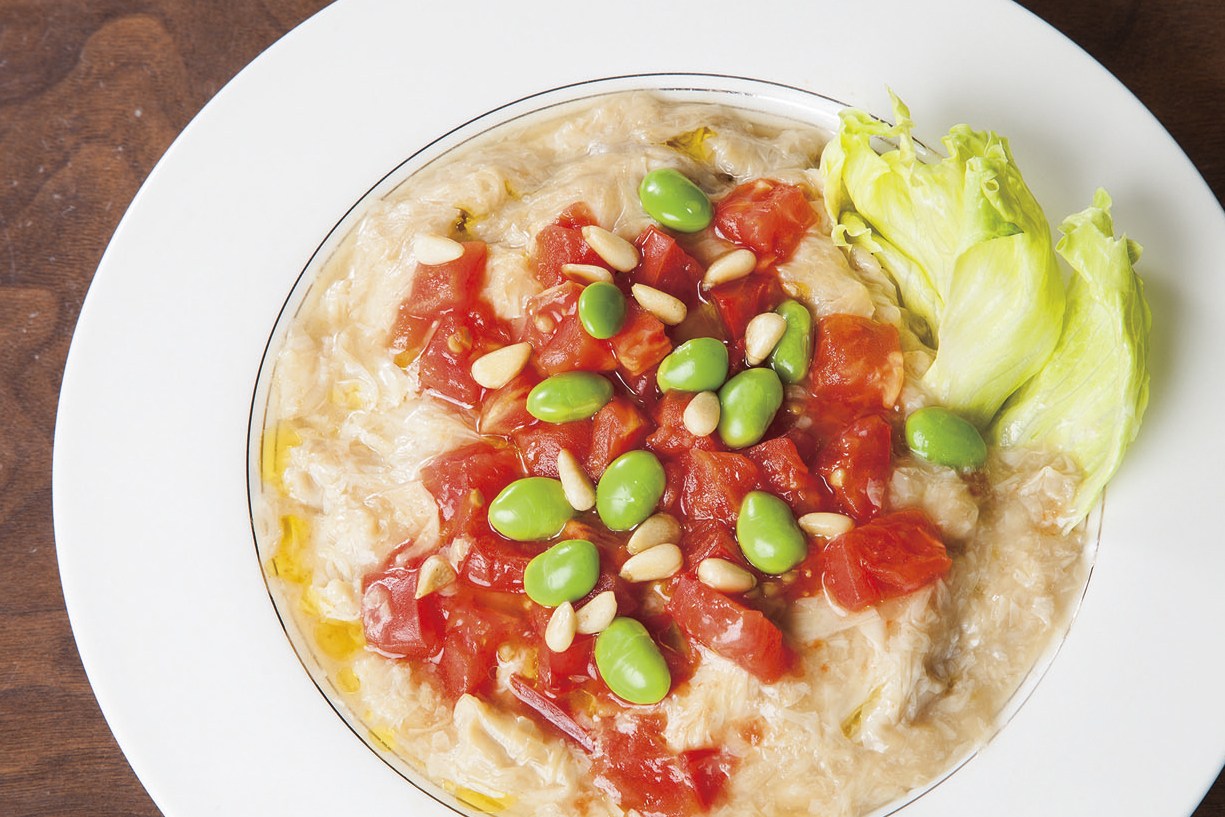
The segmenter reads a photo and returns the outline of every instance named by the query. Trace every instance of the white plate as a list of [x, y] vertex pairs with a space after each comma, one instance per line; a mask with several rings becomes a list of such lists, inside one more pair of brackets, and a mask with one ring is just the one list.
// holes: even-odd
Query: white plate
[[907, 101], [928, 142], [960, 121], [1006, 134], [1029, 183], [1052, 216], [1083, 210], [1099, 185], [1113, 194], [1116, 223], [1146, 247], [1140, 266], [1154, 314], [1153, 399], [1141, 436], [1108, 493], [1102, 542], [1085, 602], [1062, 652], [1026, 705], [988, 748], [905, 811], [906, 817], [1033, 814], [1186, 817], [1225, 762], [1225, 656], [1218, 624], [1225, 619], [1225, 555], [1215, 523], [1225, 445], [1215, 423], [1225, 386], [1215, 374], [1225, 327], [1212, 310], [1225, 300], [1225, 278], [1211, 273], [1225, 254], [1225, 215], [1187, 158], [1144, 108], [1102, 68], [1031, 14], [1002, 0], [903, 2], [764, 2], [752, 7], [620, 1], [614, 13], [557, 12], [543, 0], [475, 6], [390, 0], [343, 0], [304, 24], [250, 65], [200, 113], [153, 171], [115, 234], [84, 305], [65, 371], [54, 455], [55, 526], [63, 587], [82, 660], [115, 736], [156, 803], [170, 817], [224, 813], [325, 815], [414, 807], [414, 813], [451, 813], [414, 792], [362, 744], [323, 700], [291, 650], [269, 600], [254, 552], [246, 497], [247, 423], [260, 358], [283, 301], [322, 238], [368, 189], [418, 149], [489, 109], [572, 82], [642, 73], [702, 73], [759, 78], [820, 93], [886, 115], [888, 85]]

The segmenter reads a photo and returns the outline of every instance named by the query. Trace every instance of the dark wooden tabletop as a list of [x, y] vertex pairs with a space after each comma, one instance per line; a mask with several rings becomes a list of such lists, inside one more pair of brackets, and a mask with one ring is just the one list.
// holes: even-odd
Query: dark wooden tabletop
[[[75, 322], [92, 276], [117, 223], [155, 162], [198, 110], [240, 69], [295, 25], [328, 3], [317, 0], [0, 0], [0, 814], [11, 816], [156, 815], [158, 811], [125, 761], [98, 708], [76, 652], [57, 573], [51, 509], [52, 442], [59, 385]], [[1225, 193], [1225, 4], [1218, 0], [1024, 0], [1023, 4], [1048, 21], [1106, 66], [1146, 104], [1193, 160], [1220, 201]], [[1194, 817], [1225, 817], [1225, 782], [1222, 775]]]

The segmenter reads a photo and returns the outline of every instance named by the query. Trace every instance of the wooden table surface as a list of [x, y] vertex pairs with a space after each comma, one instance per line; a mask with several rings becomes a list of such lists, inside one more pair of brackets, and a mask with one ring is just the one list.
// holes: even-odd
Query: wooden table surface
[[[94, 271], [120, 217], [156, 161], [197, 111], [240, 69], [296, 24], [328, 3], [315, 0], [0, 0], [0, 815], [157, 815], [157, 810], [120, 752], [98, 708], [75, 649], [57, 573], [51, 509], [51, 454], [58, 390], [73, 328]], [[1181, 144], [1220, 200], [1225, 193], [1225, 8], [1220, 0], [1023, 0], [1027, 6], [1093, 55], [1138, 96]], [[1195, 817], [1225, 817], [1225, 774], [1195, 813]]]

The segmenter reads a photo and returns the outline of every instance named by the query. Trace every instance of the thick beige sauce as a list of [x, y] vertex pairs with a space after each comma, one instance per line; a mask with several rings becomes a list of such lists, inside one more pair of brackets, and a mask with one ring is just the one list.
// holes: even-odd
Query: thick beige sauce
[[[650, 223], [636, 199], [637, 182], [651, 167], [680, 167], [715, 197], [743, 179], [764, 176], [802, 185], [820, 212], [818, 158], [827, 134], [803, 126], [763, 126], [730, 109], [625, 94], [503, 140], [493, 139], [422, 171], [370, 210], [322, 271], [276, 358], [263, 465], [266, 489], [256, 503], [257, 530], [272, 592], [320, 680], [378, 750], [481, 808], [531, 815], [619, 814], [617, 806], [591, 788], [583, 755], [530, 722], [465, 697], [453, 708], [406, 663], [387, 659], [361, 646], [361, 580], [399, 543], [413, 539], [423, 549], [438, 545], [437, 509], [416, 476], [422, 461], [476, 438], [470, 419], [418, 391], [412, 370], [395, 365], [387, 349], [389, 330], [412, 279], [416, 236], [448, 233], [461, 211], [470, 214], [469, 230], [490, 247], [486, 295], [503, 317], [515, 317], [538, 287], [527, 272], [532, 236], [573, 201], [585, 200], [601, 224], [631, 239]], [[766, 686], [725, 659], [705, 652], [694, 677], [658, 706], [667, 716], [666, 741], [677, 750], [720, 742], [741, 758], [719, 815], [860, 815], [933, 781], [993, 733], [1001, 710], [1065, 626], [1087, 576], [1083, 529], [1062, 533], [1062, 515], [1078, 480], [1072, 467], [1036, 453], [992, 450], [984, 478], [971, 483], [947, 469], [908, 459], [898, 462], [888, 495], [891, 507], [920, 506], [938, 522], [955, 563], [948, 580], [862, 613], [841, 615], [821, 596], [792, 604], [782, 625], [791, 642], [803, 649], [804, 675]], [[901, 327], [908, 377], [901, 400], [908, 411], [928, 401], [913, 381], [931, 359], [896, 302], [893, 287], [871, 258], [847, 258], [817, 225], [781, 272], [791, 292], [819, 315], [847, 311]], [[665, 144], [669, 139], [701, 126], [714, 130], [705, 164]], [[711, 241], [686, 246], [703, 264], [723, 249]], [[499, 657], [503, 683], [523, 659], [509, 649]]]

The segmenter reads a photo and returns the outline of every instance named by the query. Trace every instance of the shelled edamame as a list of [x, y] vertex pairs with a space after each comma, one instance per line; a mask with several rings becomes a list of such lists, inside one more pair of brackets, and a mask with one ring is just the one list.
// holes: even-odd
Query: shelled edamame
[[661, 391], [675, 390], [689, 392], [698, 392], [718, 389], [726, 380], [729, 368], [729, 356], [726, 346], [714, 337], [698, 337], [686, 341], [677, 346], [660, 364], [657, 373], [657, 382]]
[[505, 487], [489, 505], [488, 514], [489, 524], [499, 533], [513, 540], [520, 541], [547, 540], [557, 535], [575, 514], [575, 510], [567, 500], [560, 480], [544, 477], [526, 477], [514, 481]]
[[645, 174], [638, 190], [640, 201], [647, 213], [666, 227], [685, 233], [695, 233], [704, 229], [713, 221], [714, 209], [709, 198], [694, 182], [674, 168], [660, 168]]
[[612, 399], [613, 385], [608, 379], [594, 372], [576, 370], [553, 375], [535, 386], [528, 394], [527, 410], [535, 418], [552, 423], [562, 423], [589, 418]]
[[783, 387], [778, 375], [771, 368], [759, 367], [744, 370], [730, 379], [719, 389], [720, 417], [717, 430], [720, 437], [729, 448], [739, 449], [754, 445], [762, 439], [782, 404], [783, 398]]
[[908, 445], [915, 454], [931, 462], [959, 470], [972, 470], [982, 466], [987, 457], [987, 447], [979, 431], [968, 421], [946, 408], [939, 406], [928, 406], [911, 413], [905, 422], [905, 432]]
[[612, 692], [630, 703], [645, 705], [660, 702], [667, 694], [671, 685], [671, 676], [665, 659], [643, 624], [634, 618], [618, 617], [597, 636], [594, 653], [597, 670]]
[[763, 491], [752, 491], [746, 495], [741, 505], [736, 526], [736, 537], [745, 558], [755, 567], [765, 573], [776, 575], [787, 572], [801, 562], [807, 556], [807, 540], [786, 502], [773, 494]]
[[807, 307], [796, 300], [786, 300], [774, 310], [785, 319], [787, 328], [768, 358], [768, 363], [778, 375], [783, 384], [790, 385], [800, 382], [807, 374], [812, 358], [812, 316]]
[[666, 478], [664, 469], [658, 458], [650, 451], [639, 449], [622, 454], [609, 465], [599, 480], [596, 490], [596, 507], [600, 518], [609, 529], [616, 531], [631, 530], [652, 515], [665, 490]]
[[524, 589], [530, 599], [545, 607], [556, 607], [566, 602], [576, 602], [588, 594], [595, 586], [599, 578], [600, 568], [599, 551], [591, 541], [580, 539], [567, 539], [556, 544], [534, 557], [528, 564], [524, 573]]
[[596, 281], [585, 286], [578, 300], [577, 309], [580, 322], [586, 332], [593, 337], [599, 339], [608, 339], [617, 334], [624, 324], [627, 312], [627, 304], [625, 296], [615, 284], [605, 281]]

